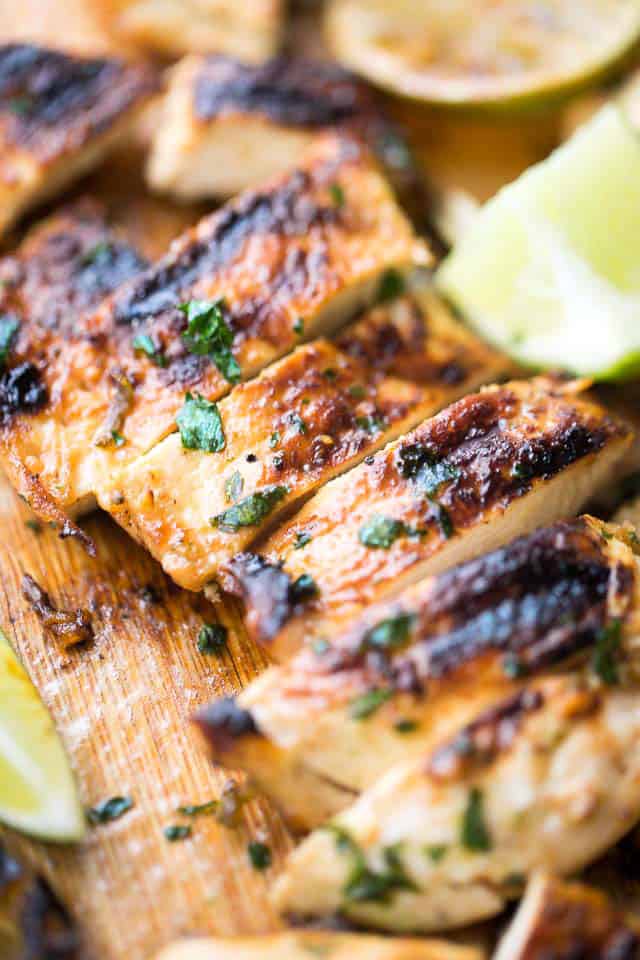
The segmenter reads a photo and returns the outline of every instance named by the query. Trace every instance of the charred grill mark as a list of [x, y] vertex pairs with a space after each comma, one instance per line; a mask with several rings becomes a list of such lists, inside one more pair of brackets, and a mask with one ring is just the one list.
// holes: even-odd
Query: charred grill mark
[[541, 708], [544, 702], [542, 694], [538, 691], [524, 690], [497, 705], [486, 710], [474, 721], [457, 734], [453, 739], [436, 749], [428, 761], [427, 774], [438, 781], [449, 781], [454, 780], [492, 762], [500, 754], [509, 748], [527, 715]]
[[102, 132], [114, 122], [124, 110], [156, 88], [156, 77], [149, 68], [128, 65], [121, 61], [109, 59], [82, 59], [32, 45], [9, 44], [0, 48], [0, 116], [5, 139], [17, 146], [26, 147], [45, 162], [85, 143], [89, 136]]
[[251, 713], [239, 707], [235, 697], [226, 697], [215, 701], [198, 712], [195, 717], [195, 721], [210, 744], [217, 756], [231, 749], [238, 738], [260, 734]]
[[259, 66], [250, 66], [228, 58], [214, 55], [206, 59], [195, 80], [194, 108], [197, 118], [207, 121], [223, 113], [261, 113], [278, 123], [309, 128], [350, 125], [366, 114], [375, 112], [375, 100], [368, 88], [353, 75], [333, 64], [292, 58], [279, 57]]
[[278, 564], [270, 563], [259, 555], [250, 553], [240, 553], [225, 568], [222, 575], [222, 584], [227, 593], [238, 596], [246, 603], [248, 621], [256, 627], [257, 636], [263, 643], [272, 639], [299, 607], [293, 595], [293, 582]]
[[46, 404], [48, 397], [48, 390], [42, 381], [40, 372], [34, 364], [29, 362], [24, 362], [0, 374], [0, 425], [6, 426], [14, 415], [22, 413], [30, 414], [38, 411]]

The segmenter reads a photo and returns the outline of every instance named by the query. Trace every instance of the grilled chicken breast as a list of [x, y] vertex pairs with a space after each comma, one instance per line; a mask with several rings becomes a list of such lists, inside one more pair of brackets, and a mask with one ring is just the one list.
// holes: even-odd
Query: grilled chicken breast
[[56, 194], [97, 164], [130, 128], [142, 108], [156, 89], [156, 75], [150, 68], [113, 59], [84, 59], [36, 46], [10, 44], [0, 47], [0, 232], [4, 232], [27, 210], [43, 200]]
[[[387, 157], [384, 148], [388, 138], [394, 135], [372, 91], [364, 83], [334, 64], [281, 57], [257, 66], [219, 55], [204, 56], [190, 55], [172, 69], [161, 120], [155, 133], [148, 168], [149, 186], [188, 199], [232, 194], [288, 170], [324, 129], [351, 129]], [[406, 149], [393, 140], [396, 149], [404, 150], [403, 159], [407, 162]]]
[[[379, 305], [331, 342], [321, 339], [305, 344], [249, 382], [235, 387], [218, 405], [216, 416], [223, 435], [215, 451], [194, 449], [184, 431], [170, 436], [121, 474], [101, 500], [117, 520], [151, 551], [177, 583], [192, 590], [203, 589], [223, 563], [252, 544], [262, 531], [325, 483], [466, 391], [506, 371], [507, 359], [484, 346], [450, 317], [445, 307], [424, 288]], [[297, 586], [301, 598], [306, 588], [303, 580]]]
[[522, 901], [514, 918], [499, 945], [493, 960], [571, 960], [584, 957], [590, 960], [636, 960], [640, 955], [640, 927], [637, 920], [627, 918], [610, 898], [595, 888], [576, 883], [565, 883], [543, 872], [531, 877]]
[[[12, 483], [42, 518], [59, 523], [63, 531], [73, 532], [62, 509], [73, 504], [79, 510], [92, 502], [93, 488], [85, 466], [90, 463], [93, 471], [108, 469], [109, 449], [98, 441], [109, 425], [105, 423], [106, 406], [94, 389], [103, 376], [107, 357], [86, 322], [87, 314], [114, 290], [146, 265], [142, 259], [108, 224], [101, 207], [87, 199], [60, 211], [32, 230], [16, 253], [0, 261], [0, 334], [2, 362], [0, 372], [0, 459]], [[114, 418], [105, 440], [112, 445], [111, 429], [116, 432], [119, 425]]]
[[[365, 607], [405, 588], [411, 583], [509, 541], [515, 535], [573, 513], [610, 480], [631, 440], [628, 428], [569, 386], [542, 379], [490, 388], [462, 399], [345, 475], [326, 485], [282, 528], [256, 547], [256, 553], [239, 555], [217, 576], [222, 586], [245, 600], [248, 626], [258, 640], [268, 643], [271, 655], [280, 663], [306, 643], [331, 640]], [[299, 599], [293, 586], [301, 576], [311, 577], [317, 588], [313, 594]]]
[[[444, 737], [452, 735], [482, 709], [522, 687], [533, 674], [590, 653], [606, 624], [627, 615], [640, 593], [638, 566], [628, 531], [586, 517], [540, 529], [501, 548], [410, 587], [393, 600], [373, 606], [352, 628], [329, 644], [306, 648], [285, 665], [267, 670], [235, 700], [213, 703], [199, 719], [217, 761], [247, 771], [277, 802], [297, 828], [317, 825], [313, 818], [327, 813], [327, 796], [320, 806], [314, 797], [320, 780], [330, 783], [335, 800], [343, 807], [352, 792], [366, 789], [393, 766], [425, 752]], [[278, 774], [283, 768], [292, 771], [283, 789]]]
[[389, 930], [427, 931], [464, 925], [499, 912], [510, 898], [519, 894], [524, 878], [541, 867], [564, 876], [581, 868], [611, 846], [637, 821], [640, 809], [640, 702], [631, 664], [628, 672], [617, 664], [613, 637], [622, 639], [620, 650], [631, 658], [638, 641], [616, 623], [597, 648], [593, 669], [532, 680], [524, 689], [487, 709], [451, 738], [419, 758], [396, 766], [326, 827], [316, 830], [293, 852], [275, 890], [275, 903], [284, 912], [316, 917], [339, 912], [353, 920]]
[[103, 0], [111, 14], [115, 16], [115, 27], [127, 38], [139, 46], [170, 55], [178, 55], [190, 52], [222, 52], [251, 61], [261, 61], [275, 53], [280, 41], [284, 10], [282, 0], [243, 0], [242, 4], [234, 0]]
[[[18, 393], [28, 394], [29, 384], [12, 393], [10, 420], [20, 411], [31, 418], [36, 405], [42, 408], [42, 431], [29, 429], [28, 471], [64, 509], [85, 505], [101, 484], [107, 485], [110, 477], [176, 428], [176, 417], [190, 391], [214, 400], [229, 390], [233, 379], [251, 377], [265, 364], [292, 349], [296, 342], [334, 328], [362, 303], [374, 297], [386, 268], [402, 269], [426, 257], [377, 168], [362, 149], [351, 141], [330, 139], [319, 144], [303, 166], [259, 191], [243, 195], [177, 239], [168, 254], [100, 307], [83, 304], [82, 357], [59, 339], [52, 346], [65, 370], [53, 393], [57, 407], [73, 409], [73, 417], [64, 416], [70, 432], [61, 436], [41, 399], [21, 401]], [[26, 357], [18, 343], [8, 362], [9, 375]], [[338, 209], [331, 195], [331, 185], [340, 181], [346, 200]], [[177, 307], [189, 301], [197, 316], [193, 320]], [[102, 255], [95, 266], [110, 271]], [[36, 360], [41, 374], [49, 359]]]
[[484, 954], [481, 950], [437, 940], [413, 939], [391, 939], [367, 935], [324, 931], [300, 931], [274, 934], [268, 936], [228, 939], [196, 939], [179, 942], [161, 951], [156, 960], [307, 960], [311, 957], [329, 957], [333, 960], [482, 960]]

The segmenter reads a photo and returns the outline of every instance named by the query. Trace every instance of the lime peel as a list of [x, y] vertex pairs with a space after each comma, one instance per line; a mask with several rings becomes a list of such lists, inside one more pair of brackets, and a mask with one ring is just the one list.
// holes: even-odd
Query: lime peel
[[0, 630], [0, 822], [38, 838], [59, 842], [79, 841], [85, 833], [85, 818], [68, 758], [49, 714], [23, 666], [16, 656], [5, 635]]
[[485, 337], [528, 366], [565, 368], [576, 374], [603, 379], [619, 379], [635, 375], [640, 368], [640, 140], [618, 106], [607, 106], [548, 158], [525, 173], [484, 206], [460, 242], [435, 275], [438, 287]]

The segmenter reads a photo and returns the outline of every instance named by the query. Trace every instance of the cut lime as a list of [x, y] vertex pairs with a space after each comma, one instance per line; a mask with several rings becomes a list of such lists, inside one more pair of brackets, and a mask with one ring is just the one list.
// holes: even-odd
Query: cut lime
[[620, 379], [640, 372], [640, 141], [617, 106], [606, 106], [545, 161], [529, 170], [483, 207], [475, 221], [438, 270], [435, 282], [485, 337], [528, 366], [561, 368], [598, 379]]
[[327, 36], [335, 56], [345, 64], [384, 87], [404, 95], [434, 103], [462, 106], [494, 107], [552, 98], [588, 85], [622, 64], [640, 36], [640, 5], [633, 0], [451, 0], [332, 0], [327, 11]]
[[52, 841], [67, 842], [81, 839], [85, 830], [84, 814], [78, 798], [75, 780], [67, 757], [52, 720], [24, 668], [15, 655], [4, 634], [0, 630], [0, 822], [31, 835]]

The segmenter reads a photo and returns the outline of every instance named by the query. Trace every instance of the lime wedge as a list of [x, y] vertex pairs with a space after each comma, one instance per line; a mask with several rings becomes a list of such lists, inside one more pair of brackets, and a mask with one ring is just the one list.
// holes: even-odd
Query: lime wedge
[[599, 379], [619, 379], [640, 373], [640, 141], [617, 106], [606, 106], [544, 162], [532, 168], [483, 207], [470, 228], [436, 273], [436, 284], [486, 338], [529, 366], [560, 368]]
[[476, 108], [498, 108], [534, 101], [543, 102], [585, 87], [622, 66], [640, 36], [640, 6], [636, 0], [453, 0], [331, 0], [327, 14], [327, 37], [333, 53], [341, 62], [383, 87], [409, 97], [433, 103]]
[[4, 634], [0, 630], [0, 822], [31, 835], [52, 841], [67, 842], [81, 839], [85, 830], [84, 816], [69, 762], [52, 720], [24, 668], [15, 655]]

